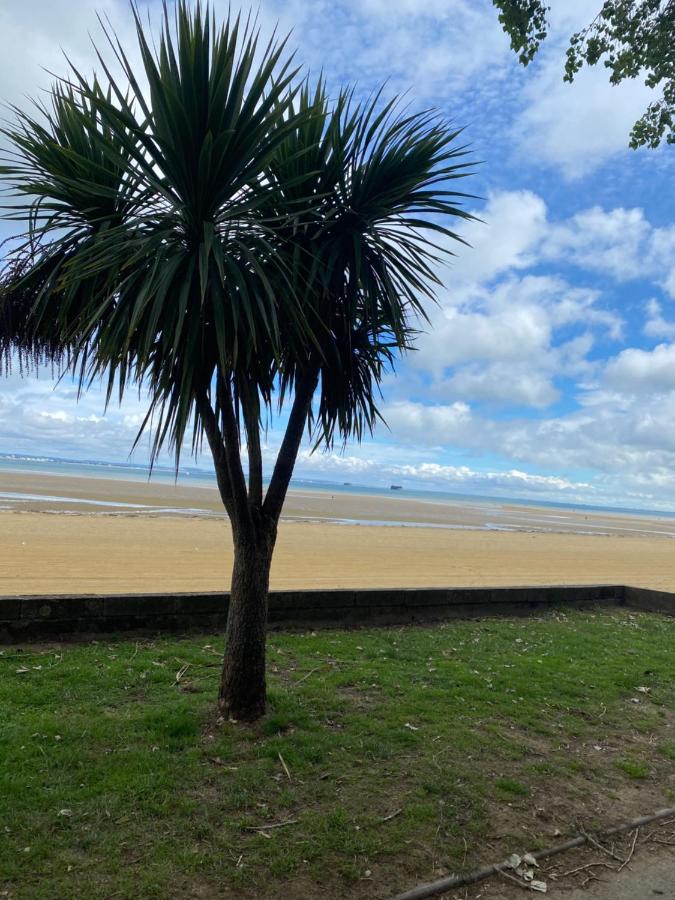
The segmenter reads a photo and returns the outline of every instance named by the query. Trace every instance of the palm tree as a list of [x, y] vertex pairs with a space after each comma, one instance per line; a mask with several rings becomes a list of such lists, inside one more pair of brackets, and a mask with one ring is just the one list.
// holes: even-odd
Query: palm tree
[[[2, 172], [22, 200], [11, 213], [31, 220], [26, 240], [13, 252], [0, 286], [0, 348], [61, 357], [85, 385], [100, 374], [107, 378], [108, 396], [140, 384], [149, 390], [149, 409], [143, 428], [152, 424], [154, 457], [166, 445], [178, 456], [189, 433], [195, 452], [205, 435], [212, 452], [218, 487], [233, 530], [234, 560], [219, 707], [223, 714], [243, 721], [258, 718], [265, 710], [265, 639], [269, 574], [279, 520], [303, 436], [310, 433], [317, 448], [371, 432], [378, 418], [379, 386], [384, 373], [411, 344], [415, 325], [438, 282], [437, 264], [457, 235], [446, 226], [449, 218], [468, 218], [452, 180], [466, 175], [465, 149], [456, 145], [457, 133], [432, 113], [413, 114], [376, 97], [361, 105], [346, 91], [330, 104], [323, 84], [294, 86], [296, 75], [280, 41], [261, 48], [254, 27], [231, 18], [219, 29], [207, 9], [180, 1], [173, 21], [165, 14], [158, 50], [154, 53], [137, 14], [136, 25], [147, 90], [137, 80], [125, 50], [107, 34], [127, 83], [119, 85], [100, 55], [107, 88], [75, 71], [71, 83], [61, 83], [38, 116], [16, 111], [18, 125], [4, 130], [14, 149]], [[265, 491], [261, 430], [276, 409], [290, 410], [278, 455]]]

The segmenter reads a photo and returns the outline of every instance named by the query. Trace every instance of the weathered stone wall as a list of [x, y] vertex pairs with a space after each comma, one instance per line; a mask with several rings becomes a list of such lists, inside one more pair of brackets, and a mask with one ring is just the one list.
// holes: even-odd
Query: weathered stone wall
[[675, 594], [667, 592], [653, 590], [649, 589], [632, 587], [628, 586], [624, 588], [624, 595], [625, 605], [633, 609], [645, 611], [658, 612], [670, 615], [675, 615]]
[[[675, 595], [613, 585], [549, 586], [482, 588], [276, 591], [270, 594], [269, 615], [270, 628], [299, 627], [326, 625], [349, 627], [373, 624], [400, 624], [469, 617], [528, 615], [549, 609], [603, 605], [623, 605], [675, 614]], [[130, 631], [152, 633], [221, 630], [225, 623], [229, 598], [225, 593], [154, 594], [0, 597], [0, 642], [6, 643]]]

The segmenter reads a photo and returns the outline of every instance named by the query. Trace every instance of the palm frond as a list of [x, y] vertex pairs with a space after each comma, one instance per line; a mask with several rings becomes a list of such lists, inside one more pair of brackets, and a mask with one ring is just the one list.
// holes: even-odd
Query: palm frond
[[17, 126], [4, 131], [12, 147], [1, 170], [18, 200], [6, 217], [31, 222], [24, 250], [30, 257], [21, 286], [32, 293], [32, 326], [49, 322], [57, 340], [70, 349], [82, 386], [99, 375], [108, 379], [108, 398], [134, 384], [148, 385], [155, 419], [155, 454], [165, 442], [180, 451], [197, 395], [209, 391], [215, 370], [256, 372], [262, 392], [271, 393], [270, 360], [279, 356], [279, 314], [291, 296], [275, 290], [279, 264], [258, 209], [269, 186], [264, 176], [271, 155], [296, 122], [289, 109], [294, 71], [283, 40], [261, 45], [255, 25], [231, 16], [221, 27], [199, 2], [193, 9], [181, 0], [172, 18], [166, 5], [158, 48], [154, 51], [136, 8], [134, 12], [147, 96], [125, 51], [108, 28], [105, 33], [123, 74], [116, 80], [102, 53], [98, 54], [107, 82], [105, 89], [75, 69], [70, 81], [56, 84], [50, 109], [42, 107], [30, 115], [16, 110]]
[[450, 127], [435, 112], [407, 113], [396, 99], [384, 104], [379, 93], [363, 104], [356, 101], [351, 90], [342, 91], [331, 106], [322, 80], [312, 91], [306, 83], [294, 102], [305, 114], [277, 150], [269, 166], [275, 189], [269, 196], [275, 206], [267, 213], [281, 225], [275, 230], [281, 253], [288, 257], [295, 293], [309, 327], [302, 335], [294, 328], [284, 335], [284, 357], [279, 369], [281, 403], [302, 372], [318, 367], [321, 377], [314, 425], [316, 446], [331, 447], [337, 434], [342, 442], [371, 432], [378, 418], [379, 386], [384, 375], [411, 346], [420, 324], [426, 320], [425, 305], [440, 283], [439, 265], [452, 254], [452, 244], [463, 239], [447, 223], [473, 218], [461, 205], [471, 196], [456, 189], [454, 182], [472, 171], [467, 148], [457, 142], [462, 131]]
[[16, 110], [16, 124], [2, 131], [11, 144], [0, 171], [15, 197], [4, 218], [29, 223], [24, 240], [5, 262], [0, 279], [0, 351], [7, 362], [13, 348], [23, 348], [25, 360], [66, 358], [84, 388], [93, 377], [107, 378], [108, 399], [134, 385], [149, 388], [154, 456], [166, 444], [179, 454], [193, 418], [193, 446], [200, 444], [202, 423], [194, 409], [207, 398], [224, 431], [229, 410], [218, 399], [215, 382], [226, 386], [237, 422], [250, 436], [276, 401], [282, 405], [299, 380], [320, 385], [310, 422], [316, 443], [326, 446], [371, 432], [378, 418], [379, 387], [385, 373], [410, 346], [439, 282], [438, 265], [460, 237], [451, 224], [470, 218], [456, 182], [471, 170], [459, 133], [432, 111], [413, 113], [377, 94], [364, 103], [346, 89], [331, 103], [323, 80], [296, 85], [297, 71], [282, 39], [262, 43], [255, 22], [231, 15], [218, 26], [208, 5], [178, 0], [173, 15], [166, 4], [156, 48], [133, 6], [143, 78], [114, 34], [103, 22], [109, 47], [122, 74], [116, 78], [103, 52], [98, 53], [103, 80], [90, 80], [73, 67], [70, 78], [55, 85], [50, 101], [29, 113]]

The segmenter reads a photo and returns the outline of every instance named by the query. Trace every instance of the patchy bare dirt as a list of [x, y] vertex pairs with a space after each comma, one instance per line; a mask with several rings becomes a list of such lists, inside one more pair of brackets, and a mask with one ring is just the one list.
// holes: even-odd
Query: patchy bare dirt
[[[437, 895], [438, 900], [522, 900], [528, 893], [531, 897], [546, 896], [562, 900], [675, 900], [675, 822], [642, 830], [633, 848], [633, 832], [607, 845], [613, 853], [625, 860], [632, 853], [630, 860], [623, 868], [621, 862], [602, 852], [585, 848], [567, 852], [549, 863], [543, 862], [535, 877], [547, 884], [546, 894], [528, 890], [526, 884], [516, 884], [501, 876], [494, 876], [480, 883]], [[175, 885], [176, 895], [194, 900], [240, 900], [277, 900], [281, 897], [291, 900], [390, 900], [401, 891], [400, 878], [395, 871], [395, 866], [375, 865], [370, 875], [347, 891], [330, 883], [330, 873], [326, 873], [326, 882], [319, 886], [311, 879], [300, 876], [285, 881], [268, 893], [192, 881]], [[422, 882], [411, 883], [405, 889], [411, 888]]]
[[[622, 862], [603, 852], [586, 848], [567, 852], [549, 863], [543, 862], [535, 877], [546, 882], [547, 890], [545, 895], [560, 900], [675, 900], [675, 822], [657, 827], [642, 829], [633, 848], [633, 833], [605, 846], [624, 860], [632, 854], [629, 862], [622, 869]], [[439, 895], [439, 900], [522, 900], [526, 886], [512, 883], [502, 876], [495, 876], [483, 882]], [[527, 890], [528, 894], [534, 898], [541, 894]]]
[[[675, 714], [660, 706], [658, 724], [651, 732], [626, 731], [597, 722], [593, 740], [563, 740], [556, 746], [549, 737], [509, 730], [509, 736], [523, 745], [524, 757], [511, 761], [493, 760], [489, 732], [475, 762], [490, 779], [512, 776], [527, 788], [528, 796], [489, 803], [489, 826], [479, 846], [467, 844], [462, 870], [469, 872], [518, 853], [550, 847], [578, 834], [583, 829], [595, 833], [675, 804], [675, 767], [673, 761], [654, 752], [657, 744], [672, 740], [675, 729]], [[633, 845], [634, 831], [614, 838], [604, 853], [595, 848], [580, 848], [543, 862], [535, 877], [547, 884], [547, 895], [567, 900], [643, 900], [664, 897], [675, 900], [675, 818], [640, 830]], [[453, 874], [444, 864], [444, 833], [439, 829], [432, 845], [423, 844], [412, 836], [406, 854], [363, 861], [363, 871], [371, 873], [348, 886], [328, 870], [322, 883], [299, 874], [270, 889], [232, 889], [226, 885], [184, 884], [180, 896], [270, 900], [332, 900], [388, 900], [404, 890]], [[524, 897], [525, 884], [512, 884], [502, 875], [442, 896], [456, 900], [511, 900]], [[383, 816], [403, 805], [412, 785], [402, 777], [387, 785], [388, 809], [377, 809]], [[648, 775], [630, 781], [614, 764], [622, 756], [647, 763]], [[359, 806], [368, 798], [350, 796], [351, 786], [340, 781], [336, 786], [336, 796], [343, 804]], [[363, 710], [371, 704], [366, 692], [347, 685], [340, 690]], [[655, 891], [672, 870], [672, 893], [629, 893], [637, 888], [649, 891], [651, 872]], [[528, 766], [552, 765], [551, 775], [542, 780], [540, 772], [527, 778]], [[218, 724], [214, 721], [203, 733], [205, 751]], [[291, 682], [312, 672], [291, 670]], [[461, 811], [447, 825], [461, 828]], [[566, 762], [565, 772], [556, 772], [558, 757]], [[627, 885], [623, 894], [610, 892], [621, 883]], [[631, 861], [620, 871], [616, 871], [629, 856]], [[583, 710], [578, 710], [580, 719], [587, 719]], [[411, 755], [409, 768], [414, 769], [415, 761]]]

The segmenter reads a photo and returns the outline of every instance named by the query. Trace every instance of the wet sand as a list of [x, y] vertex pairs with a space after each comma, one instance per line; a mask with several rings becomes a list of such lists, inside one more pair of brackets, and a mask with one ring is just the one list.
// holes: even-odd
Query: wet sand
[[[399, 496], [371, 496], [299, 491], [289, 494], [272, 571], [273, 588], [508, 585], [583, 583], [625, 583], [675, 591], [675, 520], [528, 507], [477, 501], [473, 503], [424, 502]], [[55, 593], [219, 590], [227, 587], [232, 559], [231, 537], [215, 488], [207, 487], [2, 472], [0, 482], [0, 595]], [[368, 520], [388, 524], [336, 524]], [[418, 527], [393, 527], [399, 522]]]
[[[457, 530], [477, 529], [524, 532], [657, 536], [675, 539], [675, 519], [523, 505], [477, 498], [471, 502], [409, 498], [403, 493], [367, 494], [303, 490], [290, 490], [282, 517], [287, 522], [336, 522], [344, 525], [366, 523], [419, 526]], [[172, 515], [224, 518], [224, 510], [216, 488], [208, 483], [176, 484], [159, 481], [123, 480], [108, 478], [38, 474], [0, 470], [0, 512], [12, 511], [107, 515], [139, 516], [143, 517]]]

